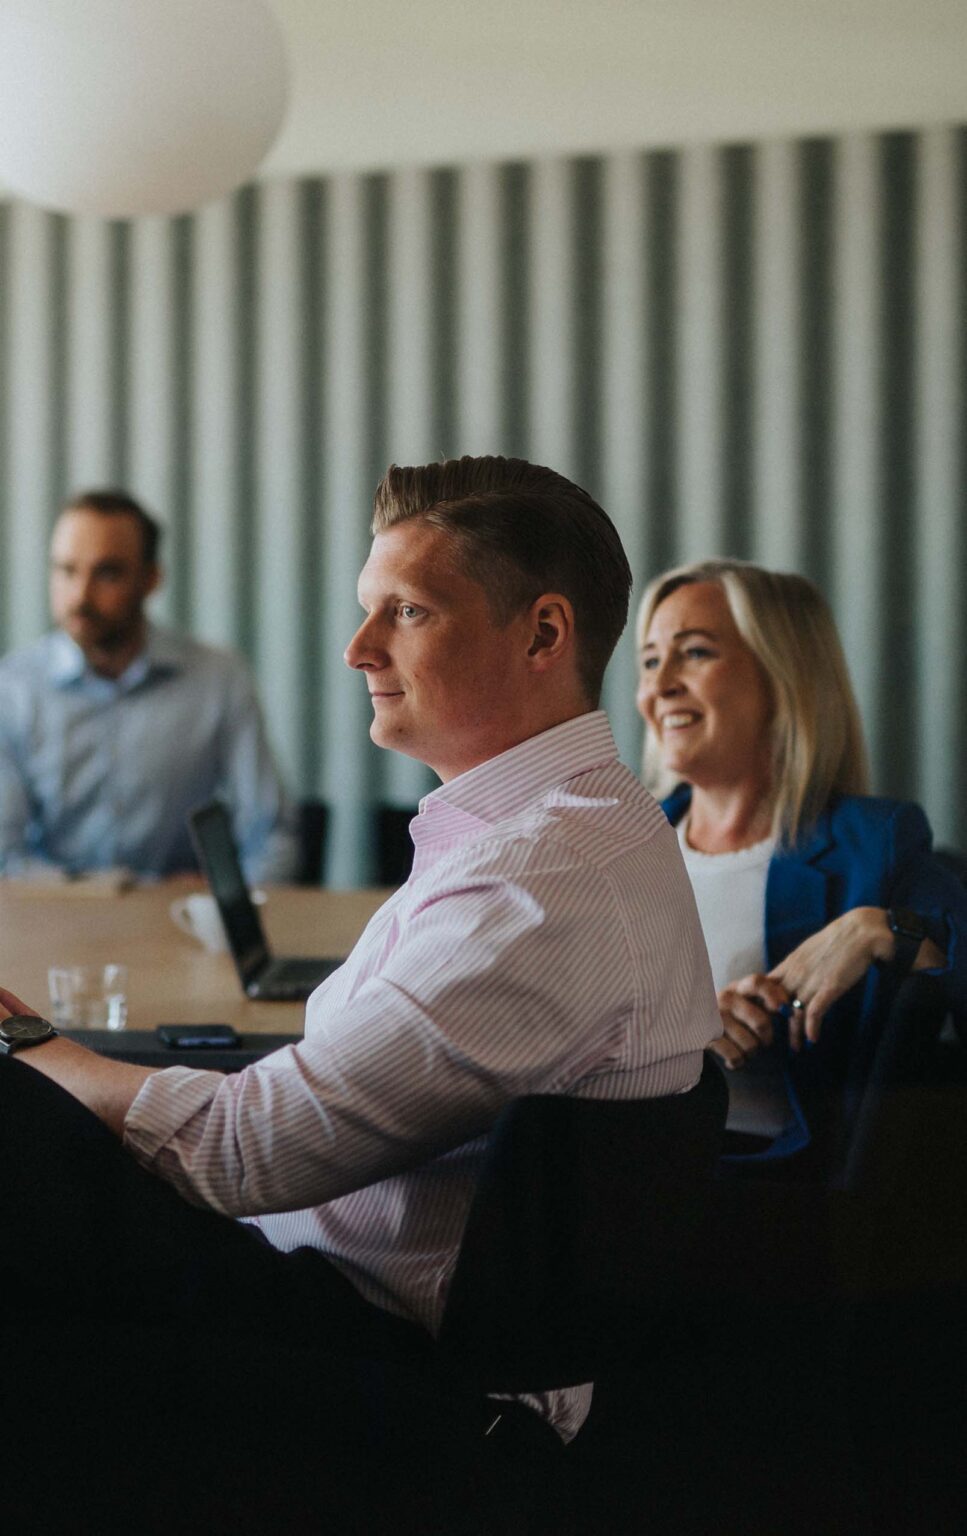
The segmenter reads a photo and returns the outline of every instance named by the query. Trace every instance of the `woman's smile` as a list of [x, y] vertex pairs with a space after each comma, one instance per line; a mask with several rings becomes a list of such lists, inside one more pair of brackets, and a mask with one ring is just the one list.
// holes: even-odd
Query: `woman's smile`
[[703, 717], [695, 712], [676, 712], [663, 715], [659, 721], [659, 726], [662, 733], [671, 730], [683, 730], [697, 723]]

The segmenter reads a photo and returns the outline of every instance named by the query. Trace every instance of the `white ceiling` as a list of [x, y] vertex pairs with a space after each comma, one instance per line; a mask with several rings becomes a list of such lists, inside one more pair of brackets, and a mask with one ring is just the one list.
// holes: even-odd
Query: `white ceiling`
[[293, 76], [290, 110], [281, 135], [262, 170], [264, 176], [605, 150], [615, 148], [967, 122], [967, 3], [963, 0], [354, 0], [269, 0], [284, 26]]

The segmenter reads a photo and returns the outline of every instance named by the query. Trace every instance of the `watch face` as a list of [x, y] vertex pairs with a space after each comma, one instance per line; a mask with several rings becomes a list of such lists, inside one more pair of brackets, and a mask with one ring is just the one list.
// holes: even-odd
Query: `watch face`
[[922, 940], [926, 935], [927, 931], [925, 922], [917, 912], [904, 908], [895, 908], [889, 913], [891, 927], [894, 933], [911, 939]]
[[48, 1021], [42, 1019], [23, 1016], [14, 1016], [0, 1022], [0, 1036], [11, 1044], [42, 1038], [52, 1031]]

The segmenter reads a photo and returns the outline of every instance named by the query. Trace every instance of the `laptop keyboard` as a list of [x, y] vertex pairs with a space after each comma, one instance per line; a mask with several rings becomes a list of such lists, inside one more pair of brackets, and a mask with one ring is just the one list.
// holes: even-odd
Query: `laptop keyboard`
[[333, 967], [323, 960], [308, 958], [281, 958], [271, 963], [264, 979], [269, 979], [274, 985], [278, 982], [305, 983], [317, 978], [322, 979]]
[[254, 982], [249, 983], [246, 989], [250, 997], [280, 1000], [305, 1000], [320, 982], [338, 966], [339, 961], [308, 958], [280, 958], [271, 963]]

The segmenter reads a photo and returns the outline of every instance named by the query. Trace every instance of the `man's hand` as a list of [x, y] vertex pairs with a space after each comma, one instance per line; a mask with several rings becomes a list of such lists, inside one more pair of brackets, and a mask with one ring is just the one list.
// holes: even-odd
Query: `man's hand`
[[767, 975], [751, 974], [720, 990], [717, 998], [724, 1034], [710, 1044], [710, 1048], [730, 1071], [741, 1068], [757, 1050], [772, 1043], [773, 1035], [772, 1014], [789, 1004], [790, 998], [781, 983]]
[[32, 1008], [7, 989], [0, 988], [0, 1020], [16, 1015], [24, 1015], [34, 1017], [40, 1017], [36, 1010]]
[[[109, 1060], [63, 1036], [57, 1036], [18, 1053], [18, 1059], [57, 1083], [94, 1113], [118, 1136], [122, 1135], [126, 1114], [143, 1083], [153, 1070]], [[0, 1019], [16, 1014], [39, 1016], [36, 1011], [9, 990], [0, 988]]]

